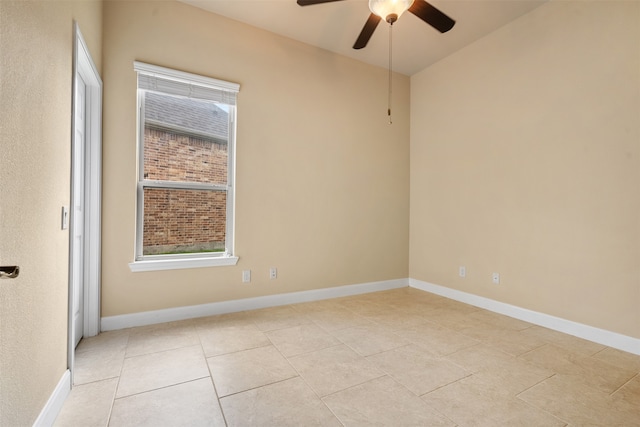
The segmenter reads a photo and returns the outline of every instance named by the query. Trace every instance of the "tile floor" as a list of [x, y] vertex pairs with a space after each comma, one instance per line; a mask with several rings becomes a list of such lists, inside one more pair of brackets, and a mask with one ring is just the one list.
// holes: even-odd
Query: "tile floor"
[[402, 289], [108, 332], [81, 342], [76, 353], [75, 385], [56, 422], [56, 426], [376, 426], [640, 426], [640, 357], [414, 289]]

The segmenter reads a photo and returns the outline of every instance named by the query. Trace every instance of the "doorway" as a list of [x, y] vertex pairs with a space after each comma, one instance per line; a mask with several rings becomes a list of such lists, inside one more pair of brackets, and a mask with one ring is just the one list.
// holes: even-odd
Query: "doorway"
[[100, 240], [101, 218], [101, 143], [102, 121], [102, 82], [80, 31], [78, 24], [74, 22], [73, 95], [72, 103], [71, 186], [69, 280], [68, 364], [73, 376], [73, 369], [75, 349], [82, 337], [96, 336], [100, 331]]

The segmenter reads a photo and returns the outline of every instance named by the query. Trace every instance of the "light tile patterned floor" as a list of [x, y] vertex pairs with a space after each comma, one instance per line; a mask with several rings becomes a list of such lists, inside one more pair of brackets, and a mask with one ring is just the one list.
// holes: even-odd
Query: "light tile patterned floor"
[[403, 289], [109, 332], [82, 341], [76, 352], [75, 385], [56, 422], [56, 426], [361, 426], [378, 425], [401, 426], [640, 426], [640, 357], [411, 288]]

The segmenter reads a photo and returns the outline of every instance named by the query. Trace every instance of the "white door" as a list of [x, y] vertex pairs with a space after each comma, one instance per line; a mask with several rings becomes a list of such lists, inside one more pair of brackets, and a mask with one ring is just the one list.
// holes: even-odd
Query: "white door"
[[72, 193], [72, 210], [71, 214], [72, 228], [71, 232], [73, 237], [71, 250], [72, 264], [71, 279], [72, 292], [73, 334], [74, 348], [78, 344], [83, 335], [84, 309], [83, 305], [84, 297], [83, 293], [84, 289], [84, 231], [85, 214], [84, 209], [85, 175], [86, 114], [86, 83], [79, 74], [76, 79], [75, 96], [75, 115], [74, 128], [75, 136], [73, 140]]
[[73, 109], [71, 170], [71, 191], [70, 224], [69, 283], [68, 364], [73, 378], [75, 353], [75, 348], [83, 336], [88, 337], [97, 335], [100, 330], [100, 282], [101, 270], [100, 259], [101, 235], [101, 180], [102, 82], [76, 22], [75, 25], [73, 92]]

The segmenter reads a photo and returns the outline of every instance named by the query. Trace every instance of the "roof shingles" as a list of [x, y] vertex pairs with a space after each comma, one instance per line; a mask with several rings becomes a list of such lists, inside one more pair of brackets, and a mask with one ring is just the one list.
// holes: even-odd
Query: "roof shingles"
[[214, 102], [173, 96], [147, 91], [145, 95], [145, 120], [152, 123], [164, 125], [168, 127], [175, 127], [201, 134], [205, 134], [217, 139], [228, 140], [228, 112], [217, 106]]

